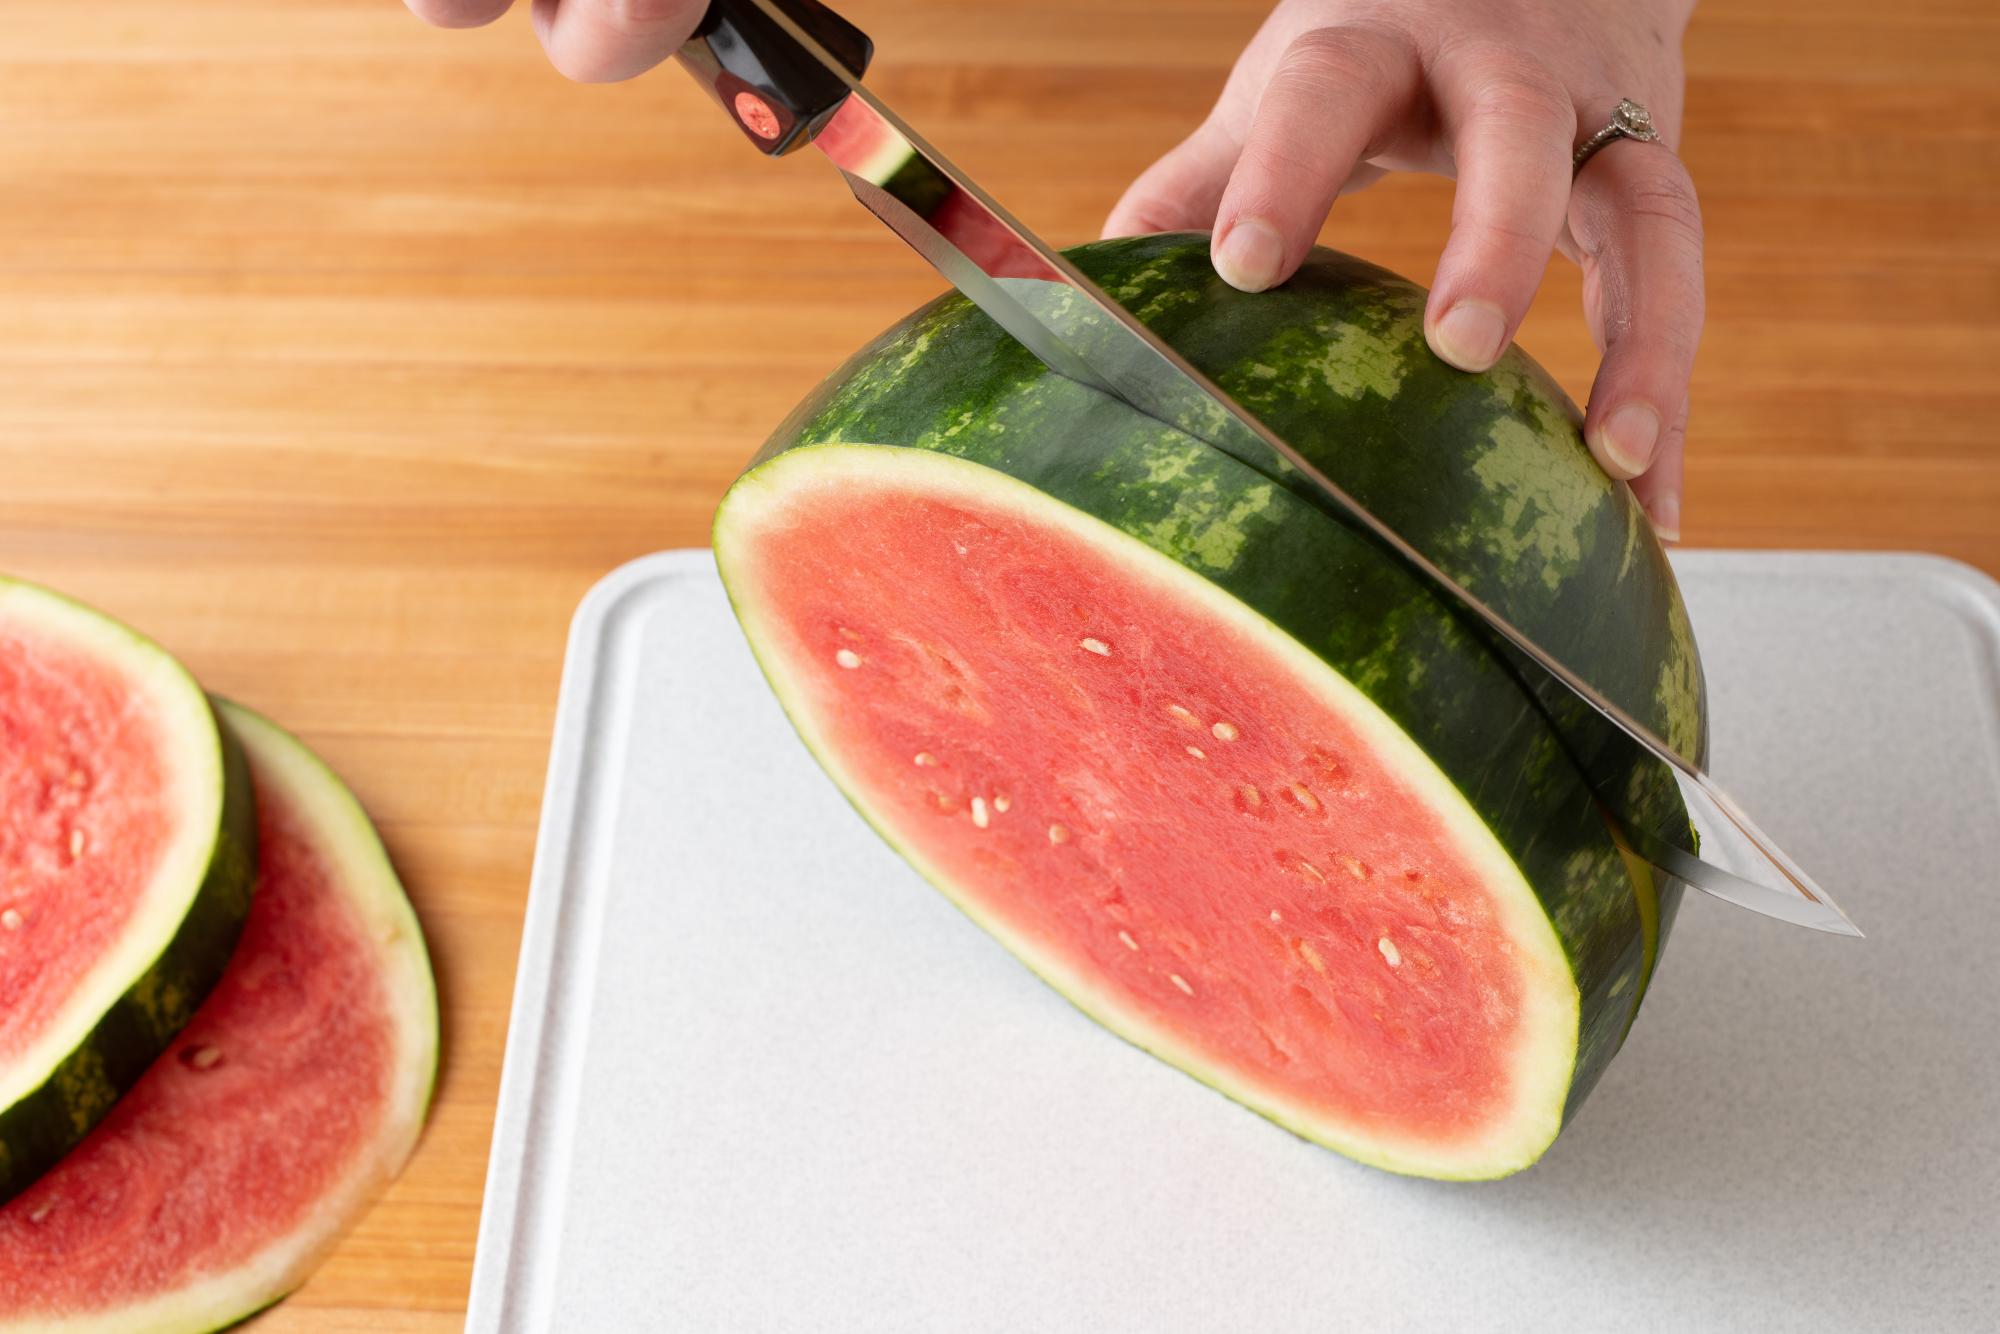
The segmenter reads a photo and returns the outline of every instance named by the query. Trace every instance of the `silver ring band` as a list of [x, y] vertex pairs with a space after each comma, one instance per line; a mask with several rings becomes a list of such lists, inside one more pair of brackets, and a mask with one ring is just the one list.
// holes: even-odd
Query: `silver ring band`
[[1661, 138], [1644, 106], [1628, 98], [1621, 98], [1612, 115], [1610, 122], [1587, 139], [1575, 150], [1573, 157], [1573, 175], [1598, 151], [1616, 139], [1627, 138], [1641, 142], [1657, 143]]

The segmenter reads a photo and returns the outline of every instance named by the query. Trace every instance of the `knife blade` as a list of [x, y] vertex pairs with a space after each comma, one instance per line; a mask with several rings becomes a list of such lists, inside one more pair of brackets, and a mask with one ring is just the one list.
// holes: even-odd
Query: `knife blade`
[[[1704, 770], [1481, 600], [1161, 340], [1053, 248], [1045, 244], [876, 98], [861, 81], [874, 50], [867, 36], [815, 0], [715, 0], [679, 56], [756, 147], [774, 157], [810, 143], [831, 160], [857, 199], [996, 322], [1055, 372], [1113, 396], [1171, 428], [1206, 443], [1303, 496], [1372, 540], [1481, 634], [1533, 694], [1594, 791], [1619, 842], [1657, 868], [1717, 898], [1782, 921], [1838, 935], [1862, 935], [1836, 903]], [[1642, 771], [1672, 779], [1700, 835], [1638, 808], [1632, 777]]]

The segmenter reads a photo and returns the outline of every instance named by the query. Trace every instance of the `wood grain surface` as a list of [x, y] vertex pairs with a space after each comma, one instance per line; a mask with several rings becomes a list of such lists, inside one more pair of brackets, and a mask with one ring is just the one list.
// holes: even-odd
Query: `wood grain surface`
[[[565, 628], [578, 597], [614, 564], [662, 547], [703, 544], [715, 499], [784, 410], [846, 353], [939, 287], [932, 275], [850, 201], [817, 160], [761, 161], [675, 71], [612, 87], [573, 87], [544, 67], [521, 13], [481, 32], [430, 31], [387, 0], [0, 0], [0, 568], [93, 601], [164, 640], [211, 686], [284, 720], [328, 756], [380, 821], [431, 937], [448, 1026], [437, 1108], [414, 1166], [323, 1269], [259, 1330], [446, 1330], [461, 1323]], [[1685, 529], [1694, 545], [1923, 548], [2000, 573], [2000, 83], [2000, 10], [1988, 0], [1734, 0], [1696, 18], [1685, 149], [1707, 211], [1709, 324], [1695, 391]], [[1222, 0], [850, 0], [841, 7], [878, 39], [880, 90], [1052, 240], [1088, 239], [1125, 181], [1194, 124], [1262, 10]], [[1404, 178], [1341, 204], [1327, 239], [1420, 279], [1429, 277], [1449, 212], [1446, 183]], [[1594, 366], [1572, 269], [1557, 261], [1522, 341], [1581, 399]]]

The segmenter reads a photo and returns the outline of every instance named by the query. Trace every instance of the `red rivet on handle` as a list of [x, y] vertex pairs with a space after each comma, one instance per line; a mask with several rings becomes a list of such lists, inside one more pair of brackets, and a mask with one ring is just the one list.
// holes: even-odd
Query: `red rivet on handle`
[[745, 128], [758, 137], [767, 140], [778, 138], [781, 128], [778, 118], [766, 102], [749, 91], [738, 91], [733, 102], [736, 115]]

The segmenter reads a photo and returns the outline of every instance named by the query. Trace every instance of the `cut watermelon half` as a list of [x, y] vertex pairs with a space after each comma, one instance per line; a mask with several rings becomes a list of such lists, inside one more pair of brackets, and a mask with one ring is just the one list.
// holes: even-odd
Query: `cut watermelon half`
[[[1481, 638], [1375, 546], [1312, 499], [1285, 469], [1265, 473], [1046, 367], [960, 296], [923, 307], [860, 351], [794, 410], [717, 509], [716, 561], [752, 647], [798, 730], [854, 805], [931, 881], [1041, 975], [1107, 1027], [1303, 1135], [1379, 1167], [1448, 1179], [1498, 1177], [1533, 1163], [1577, 1112], [1625, 1038], [1670, 928], [1682, 886], [1625, 861], [1584, 778], [1535, 700]], [[1427, 348], [1422, 288], [1352, 258], [1316, 249], [1279, 289], [1246, 295], [1216, 278], [1205, 234], [1173, 234], [1096, 243], [1067, 252], [1084, 272], [1471, 590], [1692, 756], [1704, 750], [1700, 660], [1666, 559], [1632, 495], [1595, 465], [1561, 388], [1516, 348], [1483, 376], [1453, 370]], [[1660, 824], [1686, 818], [1669, 770], [1658, 764], [1598, 775]]]
[[254, 874], [256, 815], [240, 750], [223, 733], [201, 688], [165, 651], [117, 623], [44, 589], [0, 577], [0, 1202], [24, 1188], [82, 1138], [171, 1041], [219, 978], [242, 927]]
[[346, 787], [296, 740], [257, 715], [224, 703], [221, 716], [247, 752], [258, 795], [262, 851], [258, 887], [240, 947], [218, 987], [168, 1051], [81, 1146], [0, 1212], [0, 1331], [46, 1330], [168, 1334], [222, 1328], [276, 1301], [296, 1286], [410, 1156], [423, 1125], [436, 1067], [438, 1009], [421, 928], [372, 827]]

